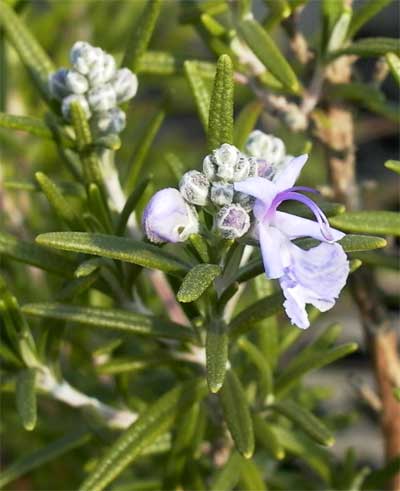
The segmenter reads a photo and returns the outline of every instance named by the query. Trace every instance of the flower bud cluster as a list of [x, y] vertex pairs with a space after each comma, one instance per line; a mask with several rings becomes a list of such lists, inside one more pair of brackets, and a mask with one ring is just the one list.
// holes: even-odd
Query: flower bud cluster
[[132, 98], [137, 93], [138, 83], [136, 75], [127, 68], [117, 69], [115, 59], [100, 48], [91, 46], [88, 42], [77, 41], [70, 50], [71, 69], [61, 68], [49, 76], [49, 87], [52, 97], [60, 101], [62, 113], [67, 122], [70, 118], [70, 107], [72, 102], [78, 102], [81, 106], [87, 117], [91, 122], [93, 130], [102, 136], [119, 133], [124, 129], [126, 122], [125, 112], [120, 109], [118, 105]]
[[283, 170], [283, 169], [294, 157], [286, 153], [286, 148], [284, 142], [279, 138], [272, 135], [266, 134], [259, 130], [252, 131], [247, 140], [245, 147], [245, 152], [256, 158], [261, 159], [268, 163], [268, 170], [265, 170], [263, 177], [270, 179], [272, 179]]
[[180, 193], [188, 203], [198, 206], [212, 205], [216, 211], [215, 226], [224, 238], [233, 239], [243, 236], [248, 230], [250, 226], [250, 214], [252, 207], [252, 200], [248, 195], [234, 191], [234, 183], [255, 176], [267, 177], [270, 167], [265, 160], [247, 156], [240, 152], [234, 145], [224, 144], [205, 157], [203, 164], [203, 172], [195, 171], [189, 171], [185, 173], [180, 182]]

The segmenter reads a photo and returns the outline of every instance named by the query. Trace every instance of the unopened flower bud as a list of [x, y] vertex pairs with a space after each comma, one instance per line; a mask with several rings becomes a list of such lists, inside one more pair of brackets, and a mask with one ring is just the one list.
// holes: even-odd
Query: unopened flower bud
[[91, 89], [88, 94], [88, 98], [89, 104], [91, 108], [94, 112], [103, 112], [107, 111], [116, 106], [116, 96], [115, 92], [113, 88], [110, 84], [105, 84], [105, 85]]
[[222, 206], [231, 204], [233, 199], [234, 191], [233, 185], [222, 182], [213, 182], [211, 186], [211, 191], [210, 193], [211, 201], [218, 206]]
[[247, 232], [250, 227], [250, 219], [249, 215], [241, 205], [237, 204], [230, 204], [232, 205], [224, 206], [218, 213], [216, 219], [216, 224], [223, 237], [227, 239], [235, 239], [243, 236]]
[[215, 179], [216, 175], [216, 167], [215, 163], [214, 163], [211, 155], [207, 155], [203, 161], [203, 172], [207, 178], [211, 181]]
[[195, 205], [204, 206], [207, 202], [209, 187], [210, 184], [206, 176], [200, 172], [195, 170], [193, 170], [185, 173], [182, 177], [179, 185], [180, 191], [183, 197], [190, 203]]
[[264, 159], [255, 159], [256, 161], [256, 176], [263, 177], [269, 179], [270, 179], [274, 171], [274, 167]]
[[150, 241], [155, 243], [172, 242], [180, 242], [185, 241], [191, 234], [199, 232], [199, 224], [197, 214], [195, 208], [186, 203], [179, 191], [173, 188], [167, 188], [159, 191], [153, 196], [144, 210], [142, 224], [146, 235]]
[[77, 71], [83, 75], [87, 75], [94, 64], [98, 61], [99, 57], [99, 51], [88, 43], [82, 41], [78, 41], [72, 46], [70, 53], [70, 60], [72, 65]]
[[265, 159], [269, 163], [273, 165], [279, 163], [285, 156], [286, 151], [285, 146], [282, 140], [272, 135], [268, 135], [258, 130], [255, 130], [250, 134], [246, 143], [246, 152], [252, 156]]
[[233, 200], [235, 204], [239, 204], [245, 211], [249, 213], [252, 211], [254, 203], [254, 199], [252, 197], [245, 193], [239, 192], [235, 192], [234, 194], [234, 198]]
[[55, 72], [50, 75], [48, 80], [49, 90], [53, 98], [60, 100], [70, 94], [70, 90], [66, 87], [66, 77], [69, 71], [65, 68], [61, 68]]
[[125, 112], [118, 108], [115, 107], [104, 113], [98, 113], [96, 116], [96, 124], [99, 131], [104, 134], [116, 133], [120, 133], [124, 129], [126, 125], [126, 117]]
[[138, 81], [136, 75], [132, 71], [127, 68], [122, 68], [117, 71], [114, 77], [111, 82], [114, 89], [119, 103], [124, 102], [134, 97], [137, 91], [138, 87]]
[[250, 164], [249, 160], [246, 156], [242, 155], [241, 155], [238, 160], [234, 167], [234, 171], [233, 180], [237, 182], [245, 179], [249, 176], [250, 168]]
[[89, 85], [86, 77], [75, 70], [69, 70], [65, 77], [65, 81], [66, 85], [70, 92], [77, 94], [81, 94], [85, 93], [88, 89]]
[[62, 106], [61, 110], [63, 115], [66, 120], [70, 120], [70, 105], [74, 102], [78, 102], [83, 110], [88, 120], [91, 116], [91, 112], [86, 98], [82, 95], [75, 94], [71, 94], [62, 100]]
[[93, 88], [101, 86], [105, 84], [111, 80], [115, 74], [116, 70], [116, 64], [114, 58], [110, 55], [102, 51], [99, 54], [95, 64], [94, 63], [87, 75], [90, 85]]
[[234, 174], [234, 169], [240, 157], [240, 153], [238, 149], [232, 145], [228, 144], [223, 144], [217, 149], [213, 151], [213, 158], [217, 166], [217, 176], [222, 179], [229, 181], [233, 180]]

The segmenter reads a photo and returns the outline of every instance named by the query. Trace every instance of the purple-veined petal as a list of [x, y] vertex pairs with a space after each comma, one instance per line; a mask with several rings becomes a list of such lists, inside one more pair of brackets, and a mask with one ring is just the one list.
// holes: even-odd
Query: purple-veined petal
[[276, 228], [261, 224], [259, 223], [258, 232], [263, 263], [266, 275], [270, 279], [275, 279], [281, 277], [290, 263], [290, 256], [288, 250], [291, 244], [289, 240]]
[[266, 210], [268, 209], [272, 201], [278, 192], [279, 191], [273, 182], [261, 177], [252, 177], [242, 181], [234, 183], [234, 187], [235, 191], [243, 192], [251, 196], [256, 198], [264, 204]]
[[287, 314], [293, 323], [299, 327], [304, 328], [308, 327], [308, 322], [304, 321], [306, 317], [305, 304], [311, 304], [321, 311], [329, 310], [334, 304], [346, 282], [349, 272], [349, 264], [345, 253], [339, 244], [320, 243], [320, 245], [307, 251], [301, 249], [292, 243], [290, 248], [291, 258], [291, 265], [286, 270], [286, 274], [279, 280], [286, 300], [284, 306]]
[[300, 174], [303, 167], [307, 161], [309, 155], [305, 154], [291, 160], [290, 162], [281, 169], [279, 169], [273, 178], [273, 181], [276, 185], [280, 192], [292, 187], [297, 180]]
[[[321, 231], [320, 223], [314, 221], [283, 212], [277, 211], [275, 214], [271, 224], [277, 228], [292, 240], [301, 237], [311, 237], [324, 242], [327, 240], [323, 233]], [[330, 227], [330, 231], [334, 242], [342, 239], [345, 235], [344, 233]]]
[[189, 235], [198, 231], [198, 222], [196, 212], [194, 208], [187, 204], [177, 189], [171, 188], [166, 188], [159, 191], [153, 196], [144, 210], [142, 223], [147, 237], [154, 243], [173, 242], [181, 242], [187, 239]]

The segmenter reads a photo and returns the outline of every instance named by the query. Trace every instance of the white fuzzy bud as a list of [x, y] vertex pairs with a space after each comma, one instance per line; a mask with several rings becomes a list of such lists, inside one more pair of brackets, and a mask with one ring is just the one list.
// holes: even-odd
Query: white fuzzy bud
[[99, 87], [111, 81], [114, 76], [116, 72], [116, 64], [114, 58], [110, 55], [101, 50], [98, 54], [98, 58], [91, 68], [87, 75], [91, 88]]
[[185, 173], [182, 177], [179, 185], [180, 191], [182, 195], [186, 201], [195, 205], [204, 206], [207, 202], [210, 184], [206, 176], [200, 172], [195, 170], [193, 170]]
[[83, 110], [88, 120], [91, 116], [91, 112], [87, 100], [83, 95], [76, 94], [72, 94], [62, 99], [62, 106], [61, 110], [63, 115], [66, 120], [70, 120], [70, 107], [72, 102], [78, 102]]
[[65, 68], [61, 68], [55, 72], [50, 75], [48, 79], [49, 90], [53, 98], [60, 100], [70, 94], [70, 90], [66, 87], [66, 77], [69, 71]]
[[240, 153], [238, 149], [232, 145], [228, 144], [223, 144], [217, 149], [213, 151], [213, 158], [217, 166], [217, 176], [223, 180], [232, 181], [234, 177], [234, 170], [237, 163], [240, 157]]
[[250, 168], [250, 164], [249, 160], [246, 156], [242, 155], [241, 155], [238, 160], [234, 167], [234, 171], [233, 180], [237, 182], [240, 181], [244, 180], [249, 176]]
[[71, 92], [75, 94], [83, 94], [88, 90], [89, 86], [88, 82], [86, 77], [75, 70], [69, 70], [65, 78], [65, 82], [66, 86], [69, 90]]
[[111, 82], [114, 89], [119, 103], [124, 102], [130, 99], [135, 96], [138, 88], [138, 81], [136, 75], [132, 71], [127, 68], [123, 68], [118, 70], [115, 75]]
[[222, 206], [231, 204], [233, 199], [234, 191], [233, 185], [222, 182], [213, 182], [211, 186], [210, 198], [213, 203], [219, 206]]
[[99, 131], [104, 134], [116, 133], [120, 133], [124, 129], [126, 125], [126, 117], [125, 112], [120, 109], [116, 107], [106, 112], [97, 114], [95, 123]]
[[284, 142], [280, 139], [272, 135], [268, 135], [258, 130], [255, 130], [250, 134], [246, 143], [246, 152], [252, 156], [265, 159], [269, 164], [274, 165], [282, 161], [286, 153]]
[[229, 239], [235, 239], [243, 236], [250, 228], [250, 219], [249, 215], [243, 207], [238, 204], [231, 204], [220, 209], [216, 218], [216, 226], [224, 238]]
[[240, 192], [235, 192], [233, 200], [235, 204], [239, 204], [245, 211], [249, 213], [252, 211], [254, 203], [254, 198], [250, 197], [248, 194]]
[[207, 178], [211, 181], [215, 179], [216, 177], [216, 167], [215, 163], [214, 163], [211, 155], [207, 155], [203, 161], [203, 172]]
[[94, 112], [103, 112], [107, 111], [116, 106], [116, 96], [115, 92], [113, 88], [110, 84], [105, 84], [105, 85], [91, 89], [88, 93], [88, 98], [89, 104], [91, 108]]
[[77, 41], [73, 46], [70, 51], [70, 60], [73, 67], [80, 73], [86, 76], [99, 58], [99, 51], [88, 43], [81, 41]]

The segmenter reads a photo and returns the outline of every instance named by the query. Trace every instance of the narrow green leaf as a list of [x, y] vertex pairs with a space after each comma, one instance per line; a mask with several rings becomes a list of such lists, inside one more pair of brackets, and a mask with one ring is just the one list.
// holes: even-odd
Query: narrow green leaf
[[[171, 75], [179, 75], [184, 73], [184, 62], [188, 60], [184, 57], [180, 57], [167, 52], [159, 51], [148, 51], [141, 56], [138, 68], [136, 73], [141, 73], [166, 76]], [[199, 71], [204, 78], [208, 78], [212, 81], [215, 75], [215, 64], [213, 63], [202, 60], [190, 60], [195, 62]]]
[[99, 269], [105, 262], [103, 258], [92, 258], [85, 261], [80, 264], [79, 265], [74, 272], [74, 276], [77, 278], [81, 278], [90, 275]]
[[305, 375], [305, 374], [320, 368], [354, 352], [358, 347], [356, 343], [347, 343], [322, 352], [313, 353], [302, 361], [302, 363], [297, 364], [292, 368], [288, 368], [283, 371], [276, 381], [275, 390], [276, 397], [281, 397], [296, 384], [297, 384], [299, 379]]
[[179, 416], [205, 394], [205, 388], [201, 381], [191, 381], [176, 387], [165, 394], [155, 403], [146, 409], [142, 415], [117, 439], [100, 460], [94, 470], [85, 480], [80, 487], [80, 491], [101, 491], [109, 485], [128, 465], [132, 463], [143, 450], [150, 445], [173, 425]]
[[210, 104], [208, 127], [208, 147], [210, 151], [214, 150], [224, 143], [233, 144], [233, 115], [234, 95], [233, 72], [232, 61], [228, 55], [222, 55], [218, 60], [217, 67]]
[[347, 47], [332, 52], [330, 56], [333, 58], [343, 55], [355, 55], [363, 57], [376, 56], [383, 56], [390, 52], [400, 55], [400, 40], [394, 38], [378, 37], [376, 38], [368, 38], [359, 40], [354, 42]]
[[256, 439], [259, 443], [271, 453], [274, 458], [278, 460], [282, 460], [285, 456], [285, 451], [278, 439], [272, 427], [258, 414], [253, 414], [253, 422]]
[[255, 344], [242, 337], [238, 341], [238, 345], [248, 356], [257, 369], [259, 378], [260, 379], [259, 384], [260, 399], [264, 401], [266, 398], [269, 403], [273, 398], [273, 376], [271, 366], [269, 362]]
[[349, 29], [347, 38], [353, 38], [355, 34], [359, 31], [359, 29], [371, 19], [375, 17], [381, 10], [392, 2], [392, 0], [364, 0], [361, 4], [359, 8], [355, 10], [353, 16]]
[[363, 264], [367, 264], [374, 267], [386, 268], [386, 269], [398, 271], [400, 268], [400, 264], [398, 256], [395, 254], [388, 254], [383, 252], [369, 251], [363, 252], [358, 252], [352, 255], [354, 261], [358, 261]]
[[254, 449], [254, 435], [252, 421], [249, 408], [244, 390], [240, 381], [231, 368], [226, 372], [224, 384], [219, 392], [219, 399], [221, 403], [227, 425], [234, 442], [237, 449], [245, 458], [249, 459], [253, 455]]
[[199, 234], [192, 234], [189, 238], [191, 244], [195, 250], [200, 259], [205, 263], [208, 263], [210, 260], [207, 241]]
[[[382, 248], [387, 245], [387, 241], [381, 237], [362, 235], [347, 235], [338, 242], [343, 248], [345, 252], [365, 251]], [[301, 247], [307, 250], [318, 245], [319, 241], [309, 238], [295, 240], [295, 243]], [[341, 226], [338, 228], [342, 228]]]
[[6, 111], [7, 105], [8, 78], [7, 69], [7, 57], [6, 38], [4, 29], [0, 27], [0, 111]]
[[264, 0], [264, 2], [268, 8], [268, 14], [266, 22], [264, 23], [265, 29], [269, 31], [276, 25], [289, 16], [291, 12], [291, 9], [289, 5], [287, 0]]
[[48, 99], [49, 98], [48, 81], [48, 76], [55, 71], [53, 64], [43, 49], [39, 44], [34, 36], [30, 32], [23, 21], [16, 14], [4, 1], [0, 1], [0, 25], [4, 30], [9, 40], [15, 49], [18, 55], [30, 74], [33, 80], [37, 85], [42, 94]]
[[272, 407], [278, 414], [282, 414], [288, 418], [318, 443], [327, 446], [332, 446], [334, 443], [334, 438], [329, 429], [320, 420], [304, 407], [290, 400], [285, 400], [280, 403], [276, 403]]
[[[7, 345], [2, 342], [0, 342], [0, 357], [6, 365], [7, 363], [11, 364], [19, 368], [21, 368], [23, 365], [21, 361], [17, 356]], [[0, 306], [0, 312], [4, 311], [3, 310], [2, 306]]]
[[35, 384], [36, 382], [36, 369], [28, 368], [19, 372], [16, 383], [16, 399], [17, 409], [23, 426], [26, 430], [30, 431], [34, 429], [36, 425], [37, 416]]
[[400, 57], [398, 56], [394, 53], [387, 53], [385, 57], [391, 73], [393, 77], [396, 81], [399, 86], [400, 84]]
[[207, 329], [206, 348], [206, 362], [208, 387], [212, 393], [217, 393], [221, 388], [224, 382], [226, 369], [228, 361], [228, 348], [229, 338], [227, 332], [225, 323], [221, 320], [216, 319], [211, 322]]
[[39, 235], [36, 239], [37, 243], [46, 247], [100, 256], [136, 264], [148, 268], [158, 269], [168, 273], [177, 273], [189, 271], [190, 267], [187, 263], [155, 246], [131, 239], [108, 235], [100, 234], [93, 234], [77, 232], [54, 232]]
[[102, 226], [102, 230], [104, 230], [108, 233], [112, 233], [114, 228], [112, 223], [111, 218], [110, 212], [105, 200], [100, 190], [98, 185], [94, 183], [90, 183], [87, 190], [88, 200], [88, 204], [92, 214], [98, 219]]
[[274, 425], [273, 430], [277, 438], [286, 451], [286, 452], [294, 455], [304, 461], [320, 476], [327, 482], [331, 482], [331, 457], [326, 449], [317, 444], [302, 432], [294, 431], [294, 428], [289, 429], [282, 426], [278, 426]]
[[259, 101], [251, 101], [243, 107], [243, 108], [236, 119], [235, 123], [234, 132], [234, 144], [239, 150], [243, 150], [247, 139], [249, 134], [254, 128], [263, 108], [263, 104]]
[[331, 218], [330, 223], [335, 227], [347, 232], [351, 232], [373, 234], [379, 234], [400, 236], [400, 213], [389, 211], [361, 211], [359, 212], [350, 212]]
[[139, 178], [143, 178], [143, 167], [155, 138], [164, 120], [166, 114], [164, 110], [160, 110], [155, 113], [144, 129], [143, 135], [140, 139], [138, 144], [128, 162], [128, 174], [126, 178], [124, 187], [127, 194], [132, 193], [136, 186]]
[[398, 174], [400, 174], [400, 161], [396, 160], [389, 160], [384, 163], [385, 167], [397, 173]]
[[119, 216], [117, 224], [115, 228], [115, 234], [120, 236], [124, 235], [125, 230], [130, 216], [134, 211], [139, 202], [146, 190], [150, 182], [151, 178], [146, 178], [139, 182], [138, 184], [129, 196], [125, 203], [124, 207]]
[[198, 113], [201, 121], [206, 132], [208, 130], [209, 114], [211, 95], [211, 91], [209, 81], [204, 78], [198, 67], [198, 62], [194, 61], [185, 61], [184, 66], [185, 74], [194, 97]]
[[0, 112], [0, 127], [10, 129], [27, 132], [33, 135], [38, 136], [42, 138], [49, 139], [53, 139], [53, 135], [48, 127], [41, 119], [29, 116], [25, 116], [8, 114]]
[[238, 452], [233, 451], [225, 464], [216, 475], [210, 488], [210, 489], [218, 491], [231, 491], [236, 485], [239, 479], [240, 473], [240, 465], [242, 458]]
[[265, 484], [261, 473], [259, 468], [254, 460], [241, 459], [240, 466], [240, 471], [239, 486], [242, 491], [266, 491], [267, 489]]
[[215, 279], [215, 278], [219, 276], [221, 272], [220, 266], [212, 264], [199, 264], [190, 270], [184, 278], [177, 294], [178, 301], [185, 303], [192, 302], [198, 299], [207, 289]]
[[76, 264], [68, 258], [60, 254], [52, 252], [47, 249], [35, 244], [16, 239], [16, 238], [7, 234], [0, 233], [0, 254], [10, 258], [62, 276], [71, 276]]
[[320, 4], [323, 21], [322, 23], [323, 27], [323, 47], [326, 47], [330, 38], [335, 25], [338, 21], [343, 11], [344, 7], [344, 0], [321, 0]]
[[73, 300], [77, 298], [81, 295], [90, 290], [99, 278], [99, 271], [95, 271], [90, 274], [79, 278], [75, 278], [67, 282], [63, 286], [63, 288], [54, 295], [54, 300], [61, 302], [66, 301]]
[[92, 147], [93, 141], [90, 127], [86, 115], [84, 111], [78, 102], [73, 102], [70, 107], [71, 118], [76, 138], [76, 141], [79, 153], [81, 157], [83, 167], [83, 171], [86, 183], [97, 183], [101, 188], [102, 182], [102, 177], [98, 159]]
[[0, 487], [2, 488], [11, 482], [19, 478], [29, 472], [44, 465], [49, 462], [72, 450], [85, 444], [91, 439], [91, 433], [80, 431], [76, 431], [65, 436], [53, 442], [46, 446], [21, 457], [2, 472], [0, 478]]
[[[345, 206], [340, 203], [328, 202], [321, 200], [317, 197], [312, 199], [315, 201], [319, 207], [327, 217], [335, 216], [341, 214], [345, 212]], [[283, 204], [280, 208], [280, 210], [302, 217], [311, 219], [315, 219], [315, 217], [310, 210], [303, 205], [295, 202], [288, 202]]]
[[81, 307], [73, 305], [53, 303], [33, 303], [24, 305], [22, 310], [25, 314], [46, 319], [57, 319], [72, 322], [76, 324], [94, 328], [100, 328], [123, 331], [128, 333], [151, 336], [155, 336], [183, 340], [193, 340], [194, 336], [193, 332], [185, 326], [180, 325], [167, 320], [155, 317], [117, 309], [107, 309], [92, 307]]
[[333, 28], [327, 45], [327, 53], [341, 48], [344, 44], [352, 16], [352, 7], [344, 6], [343, 10]]
[[262, 27], [258, 22], [252, 19], [247, 19], [238, 23], [238, 31], [240, 35], [254, 53], [264, 65], [284, 86], [294, 93], [298, 93], [300, 89], [300, 85], [295, 73], [273, 40]]
[[134, 28], [130, 31], [132, 34], [128, 42], [123, 58], [121, 66], [125, 67], [129, 67], [132, 71], [136, 73], [139, 66], [141, 57], [145, 52], [148, 46], [158, 18], [162, 7], [162, 0], [149, 0], [145, 6], [142, 14], [139, 18]]
[[283, 301], [282, 294], [278, 293], [264, 298], [252, 304], [243, 310], [235, 317], [234, 317], [229, 326], [230, 332], [230, 336], [235, 339], [254, 327], [257, 322], [279, 312], [282, 307]]
[[38, 172], [34, 175], [37, 181], [44, 194], [56, 213], [65, 223], [70, 229], [79, 229], [83, 227], [83, 223], [72, 208], [60, 189], [54, 182], [43, 173]]

